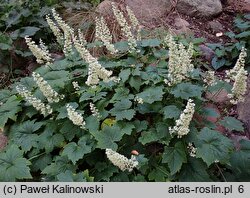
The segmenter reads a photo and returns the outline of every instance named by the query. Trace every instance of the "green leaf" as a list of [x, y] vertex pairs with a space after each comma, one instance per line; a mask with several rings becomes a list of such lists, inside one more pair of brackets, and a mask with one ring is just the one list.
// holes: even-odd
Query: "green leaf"
[[12, 128], [10, 136], [13, 141], [25, 151], [25, 152], [30, 150], [33, 147], [37, 147], [38, 134], [34, 133], [42, 127], [43, 123], [41, 122], [35, 122], [35, 120], [29, 121], [29, 120], [22, 123], [23, 124], [18, 124], [17, 126]]
[[129, 69], [124, 69], [126, 70], [122, 70], [119, 75], [120, 79], [121, 77], [122, 82], [126, 82], [128, 80], [131, 73], [131, 70]]
[[219, 121], [219, 125], [220, 124], [225, 127], [231, 131], [234, 130], [244, 132], [244, 130], [243, 123], [236, 119], [237, 118], [226, 116], [228, 117], [224, 117], [223, 120]]
[[148, 175], [148, 177], [150, 181], [161, 182], [166, 182], [168, 177], [169, 173], [166, 169], [166, 168], [162, 166], [159, 166], [157, 167], [151, 171]]
[[61, 173], [66, 171], [67, 170], [75, 171], [76, 169], [76, 167], [70, 162], [66, 156], [56, 156], [54, 161], [56, 162], [52, 163], [48, 166], [42, 171], [42, 174], [46, 174], [50, 176], [55, 176]]
[[122, 100], [114, 104], [114, 108], [110, 109], [111, 115], [116, 116], [116, 121], [125, 119], [130, 120], [134, 117], [135, 113], [135, 110], [133, 109], [128, 109], [132, 106], [132, 102], [130, 100], [126, 99], [122, 99]]
[[181, 110], [174, 105], [168, 105], [170, 106], [166, 106], [161, 110], [163, 111], [164, 119], [172, 118], [177, 119], [178, 119], [181, 113]]
[[139, 91], [140, 88], [142, 83], [141, 80], [142, 79], [138, 76], [132, 76], [131, 78], [130, 76], [129, 82], [130, 86], [136, 89], [136, 91]]
[[38, 143], [40, 148], [44, 148], [46, 152], [47, 153], [52, 152], [55, 147], [59, 147], [63, 144], [64, 138], [62, 134], [58, 133], [55, 134], [53, 133], [58, 131], [57, 124], [55, 123], [48, 123], [43, 133], [40, 134], [38, 138]]
[[94, 177], [96, 182], [105, 181], [110, 181], [110, 178], [115, 174], [113, 173], [117, 173], [119, 172], [118, 167], [114, 166], [109, 166], [111, 165], [104, 162], [98, 162], [97, 164], [96, 162], [95, 168], [97, 171], [98, 172], [94, 174]]
[[219, 58], [216, 56], [212, 59], [212, 63], [211, 61], [212, 65], [212, 67], [216, 70], [220, 68], [225, 65], [226, 61], [224, 58]]
[[164, 152], [162, 156], [162, 163], [167, 163], [169, 167], [171, 175], [173, 175], [179, 171], [180, 171], [181, 168], [183, 164], [187, 162], [187, 157], [185, 152], [185, 148], [182, 142], [177, 142], [174, 147], [165, 147]]
[[18, 30], [19, 37], [25, 38], [27, 36], [32, 36], [36, 34], [36, 32], [40, 30], [40, 28], [29, 26], [25, 27], [23, 27]]
[[129, 123], [121, 121], [117, 123], [117, 126], [122, 130], [120, 131], [124, 134], [131, 135], [132, 131], [135, 127], [132, 123]]
[[148, 130], [141, 133], [141, 137], [139, 138], [139, 142], [143, 144], [144, 145], [148, 143], [155, 142], [157, 142], [159, 140], [158, 135], [155, 129], [152, 128]]
[[156, 39], [149, 39], [145, 40], [142, 40], [141, 42], [141, 46], [144, 47], [155, 47], [160, 45], [161, 44], [160, 40]]
[[116, 151], [118, 147], [118, 146], [115, 142], [119, 141], [121, 140], [123, 135], [124, 135], [121, 131], [119, 127], [115, 126], [111, 127], [105, 126], [102, 131], [99, 131], [95, 133], [92, 133], [92, 134], [98, 142], [97, 143], [97, 147], [103, 149], [109, 148]]
[[147, 129], [148, 127], [148, 122], [144, 120], [144, 121], [135, 120], [133, 123], [135, 127], [137, 132], [140, 132]]
[[19, 146], [12, 144], [14, 145], [9, 146], [5, 152], [0, 153], [0, 181], [5, 181], [3, 182], [12, 181], [16, 181], [16, 179], [28, 179], [32, 178], [31, 174], [30, 173], [30, 168], [27, 166], [31, 165], [30, 161], [26, 160], [28, 159], [23, 158], [23, 151], [22, 151], [17, 147]]
[[42, 76], [44, 77], [43, 78], [53, 87], [65, 88], [64, 87], [66, 82], [69, 81], [69, 72], [67, 71], [51, 71]]
[[15, 115], [23, 109], [19, 106], [20, 102], [21, 101], [18, 101], [16, 96], [11, 96], [5, 103], [0, 106], [0, 129], [3, 129], [9, 118], [10, 119], [16, 122], [17, 115]]
[[216, 131], [212, 130], [208, 128], [203, 128], [198, 136], [198, 138], [200, 141], [197, 146], [197, 150], [196, 155], [198, 158], [202, 158], [205, 163], [209, 166], [217, 160], [222, 163], [227, 163], [229, 159], [229, 154], [233, 147], [231, 140], [224, 136], [220, 133]]
[[230, 162], [235, 173], [240, 176], [245, 174], [246, 175], [250, 175], [250, 141], [248, 140], [240, 140], [240, 150], [235, 152], [231, 155]]
[[82, 159], [84, 155], [91, 152], [92, 148], [92, 146], [87, 143], [87, 139], [84, 135], [84, 137], [81, 137], [77, 145], [75, 142], [71, 142], [66, 145], [63, 150], [62, 155], [66, 155], [73, 163], [74, 165], [80, 159]]
[[207, 168], [206, 164], [200, 159], [192, 158], [191, 157], [188, 161], [188, 163], [184, 164], [182, 169], [181, 170], [179, 178], [179, 182], [208, 182], [212, 181], [209, 177], [209, 175], [206, 170]]
[[[241, 33], [236, 35], [235, 38], [242, 38], [247, 37], [245, 38], [250, 37], [250, 31], [245, 31]], [[250, 25], [249, 26], [250, 28]]]
[[171, 92], [175, 97], [179, 98], [186, 99], [186, 100], [193, 97], [200, 98], [201, 98], [201, 96], [203, 89], [202, 87], [197, 85], [192, 85], [194, 84], [187, 82], [189, 83], [181, 83], [179, 84], [171, 90]]
[[36, 159], [30, 161], [32, 161], [32, 171], [35, 171], [36, 172], [40, 170], [41, 171], [47, 167], [52, 161], [52, 158], [50, 154], [44, 154], [39, 157], [35, 157], [35, 156], [32, 157]]
[[58, 176], [57, 174], [57, 178], [59, 182], [86, 182], [86, 178], [84, 176], [82, 172], [81, 173], [77, 173], [77, 174], [74, 173], [70, 170], [68, 170], [64, 172], [59, 174]]
[[145, 103], [153, 104], [151, 103], [158, 101], [162, 101], [163, 96], [164, 94], [163, 90], [163, 86], [159, 86], [157, 87], [151, 87], [147, 88], [142, 92], [138, 94], [137, 93], [137, 97], [142, 98]]

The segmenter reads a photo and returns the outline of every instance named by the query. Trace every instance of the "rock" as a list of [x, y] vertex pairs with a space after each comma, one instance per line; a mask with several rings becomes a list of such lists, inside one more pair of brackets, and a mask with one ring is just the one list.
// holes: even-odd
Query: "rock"
[[199, 44], [200, 51], [201, 51], [203, 56], [207, 61], [211, 62], [215, 54], [215, 52], [210, 48], [203, 44], [201, 44], [200, 46]]
[[238, 118], [244, 122], [246, 127], [246, 131], [245, 131], [247, 134], [249, 139], [250, 137], [250, 113], [249, 109], [250, 105], [250, 77], [248, 77], [248, 88], [247, 92], [245, 96], [245, 101], [238, 104], [237, 106]]
[[224, 31], [224, 27], [223, 26], [220, 22], [216, 21], [210, 21], [208, 24], [209, 27], [213, 32], [218, 33], [219, 32], [223, 32]]
[[108, 16], [113, 15], [111, 4], [111, 2], [113, 2], [117, 4], [122, 3], [130, 7], [130, 8], [141, 23], [148, 23], [154, 21], [152, 20], [157, 20], [161, 17], [166, 13], [170, 12], [172, 5], [170, 0], [153, 0], [155, 1], [149, 0], [122, 0], [124, 1], [119, 0], [115, 0], [111, 1], [109, 0], [105, 0], [99, 4], [97, 8], [97, 12], [104, 16]]
[[191, 16], [200, 17], [211, 17], [217, 15], [222, 12], [222, 5], [220, 0], [178, 0], [176, 9], [181, 13], [184, 14]]
[[182, 27], [184, 28], [176, 29], [172, 29], [171, 32], [177, 35], [183, 35], [181, 34], [188, 35], [193, 35], [193, 33], [191, 29], [187, 27]]
[[207, 92], [205, 95], [205, 98], [212, 101], [216, 103], [224, 103], [229, 101], [228, 93], [225, 89], [221, 89], [220, 91], [212, 93], [211, 92]]
[[174, 25], [179, 29], [183, 28], [184, 27], [185, 28], [190, 26], [189, 22], [187, 22], [187, 21], [183, 19], [178, 17], [179, 18], [175, 18]]
[[172, 4], [170, 0], [153, 0], [155, 1], [149, 0], [125, 0], [125, 4], [129, 6], [136, 16], [141, 23], [145, 23], [150, 22], [156, 20], [160, 20], [158, 19], [164, 15], [164, 14], [169, 13], [172, 7]]
[[8, 140], [6, 136], [0, 131], [0, 152], [3, 148], [4, 149], [7, 144]]
[[250, 0], [245, 0], [244, 3], [243, 10], [246, 12], [250, 12]]
[[[105, 0], [99, 4], [96, 9], [96, 11], [100, 14], [105, 17], [111, 16], [113, 15], [111, 3], [113, 2], [109, 0]], [[118, 4], [114, 2], [117, 6]]]

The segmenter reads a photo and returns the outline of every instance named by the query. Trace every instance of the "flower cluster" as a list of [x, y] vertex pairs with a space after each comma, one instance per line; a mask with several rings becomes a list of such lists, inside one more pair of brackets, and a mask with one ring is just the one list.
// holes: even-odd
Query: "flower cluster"
[[80, 87], [78, 83], [79, 82], [73, 81], [72, 84], [74, 88], [76, 91], [80, 90]]
[[247, 53], [245, 48], [243, 47], [242, 46], [241, 52], [237, 61], [235, 65], [231, 70], [227, 70], [226, 73], [226, 74], [230, 81], [231, 80], [235, 80], [235, 78], [237, 74], [241, 68], [244, 68], [245, 64], [245, 58], [247, 57]]
[[66, 107], [69, 119], [74, 123], [72, 124], [78, 125], [76, 126], [81, 126], [79, 127], [83, 129], [85, 128], [85, 124], [86, 124], [81, 114], [76, 111], [70, 104], [67, 104]]
[[84, 47], [87, 43], [87, 42], [83, 34], [79, 28], [78, 31], [78, 37], [81, 45], [82, 44]]
[[47, 116], [47, 115], [52, 113], [52, 109], [50, 105], [49, 104], [45, 104], [39, 99], [33, 96], [31, 92], [27, 90], [28, 89], [24, 86], [17, 86], [16, 89], [18, 93], [28, 101], [28, 103], [30, 103], [35, 109], [39, 111], [45, 116]]
[[101, 116], [98, 110], [93, 103], [90, 103], [90, 108], [92, 115], [98, 118], [98, 119], [102, 117]]
[[55, 36], [58, 43], [61, 44], [63, 43], [63, 39], [64, 41], [63, 35], [61, 31], [58, 27], [52, 20], [49, 16], [50, 15], [46, 15], [46, 19], [49, 26]]
[[73, 49], [73, 44], [72, 39], [74, 36], [74, 30], [67, 24], [65, 22], [59, 15], [55, 10], [56, 9], [52, 9], [52, 14], [55, 20], [64, 33], [64, 47], [63, 51], [65, 55], [65, 56], [69, 56], [72, 53]]
[[238, 102], [242, 102], [246, 99], [245, 98], [244, 96], [247, 90], [247, 72], [244, 68], [240, 68], [240, 69], [235, 77], [235, 80], [233, 85], [232, 92], [231, 94], [228, 94], [228, 97], [232, 99], [229, 101], [233, 104], [237, 104]]
[[103, 17], [99, 18], [97, 16], [96, 21], [96, 30], [95, 34], [96, 38], [102, 41], [106, 47], [111, 53], [112, 54], [114, 54], [118, 52], [117, 48], [116, 50], [113, 44], [112, 43], [112, 36], [106, 23], [105, 22], [104, 18]]
[[240, 54], [238, 59], [234, 67], [230, 70], [226, 71], [226, 74], [228, 78], [228, 82], [232, 81], [234, 82], [231, 94], [228, 94], [228, 97], [232, 99], [229, 101], [233, 104], [237, 104], [239, 102], [243, 102], [244, 100], [244, 96], [247, 90], [247, 78], [248, 72], [244, 69], [245, 63], [245, 59], [247, 55], [246, 51], [247, 50], [243, 47]]
[[137, 95], [134, 100], [136, 102], [140, 104], [143, 104], [144, 103], [143, 99], [138, 97]]
[[134, 155], [131, 156], [131, 159], [126, 158], [125, 156], [120, 154], [116, 152], [111, 149], [106, 149], [106, 153], [107, 157], [114, 165], [118, 167], [123, 171], [128, 170], [130, 173], [133, 169], [134, 168], [138, 166], [138, 164], [139, 164]]
[[208, 71], [204, 73], [205, 75], [203, 80], [208, 86], [212, 86], [217, 84], [216, 80], [215, 73], [214, 71]]
[[177, 44], [174, 40], [172, 36], [169, 34], [165, 39], [166, 44], [169, 48], [169, 57], [168, 70], [169, 72], [168, 77], [169, 78], [164, 80], [166, 84], [171, 85], [169, 86], [179, 83], [188, 77], [188, 73], [192, 71], [194, 67], [192, 63], [191, 64], [192, 58], [191, 60], [193, 53], [193, 45], [191, 42], [187, 51], [182, 43]]
[[193, 115], [195, 111], [194, 106], [195, 108], [195, 104], [194, 104], [192, 99], [189, 99], [185, 109], [178, 120], [176, 120], [176, 125], [172, 128], [173, 127], [169, 127], [169, 131], [171, 135], [173, 134], [177, 134], [177, 137], [180, 138], [183, 136], [188, 134], [190, 130], [189, 131], [189, 126], [191, 121], [193, 117]]
[[63, 99], [64, 97], [65, 96], [60, 96], [57, 92], [52, 89], [52, 88], [48, 83], [48, 82], [43, 79], [44, 78], [40, 76], [40, 74], [33, 72], [32, 75], [34, 80], [43, 94], [47, 99], [49, 103], [53, 103], [54, 102], [56, 103], [60, 101], [60, 99]]
[[40, 46], [36, 45], [34, 41], [32, 41], [32, 39], [26, 36], [25, 39], [26, 42], [29, 48], [33, 54], [36, 58], [37, 63], [41, 64], [45, 64], [47, 65], [51, 64], [51, 63], [53, 59], [51, 57], [47, 48], [41, 40], [40, 42]]
[[196, 154], [197, 148], [194, 147], [192, 143], [189, 142], [187, 147], [189, 155], [192, 157], [196, 157]]
[[90, 86], [95, 86], [99, 83], [99, 79], [101, 79], [106, 82], [110, 81], [111, 79], [112, 71], [110, 71], [106, 70], [101, 64], [100, 65], [96, 58], [92, 56], [88, 50], [76, 39], [74, 41], [76, 50], [80, 53], [81, 57], [89, 64], [88, 74], [88, 78], [87, 79], [86, 84]]
[[131, 29], [131, 28], [128, 24], [125, 17], [124, 16], [122, 12], [118, 9], [114, 3], [112, 3], [112, 9], [115, 17], [118, 23], [121, 27], [121, 31], [122, 31], [124, 36], [127, 38], [129, 47], [131, 52], [136, 51], [136, 49], [137, 45], [136, 40], [133, 35]]
[[141, 40], [141, 27], [138, 20], [131, 9], [130, 10], [129, 6], [126, 6], [126, 8], [129, 18], [130, 19], [133, 30], [136, 31], [137, 29], [137, 40]]

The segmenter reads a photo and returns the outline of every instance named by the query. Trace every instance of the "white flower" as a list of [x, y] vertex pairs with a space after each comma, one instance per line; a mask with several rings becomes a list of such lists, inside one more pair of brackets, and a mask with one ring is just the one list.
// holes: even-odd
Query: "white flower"
[[136, 102], [140, 104], [143, 104], [144, 103], [143, 99], [138, 97], [137, 95], [134, 100]]
[[247, 56], [246, 49], [243, 47], [242, 46], [241, 52], [237, 61], [235, 65], [231, 70], [227, 70], [226, 73], [226, 74], [229, 79], [234, 81], [237, 74], [241, 68], [244, 68], [245, 64], [245, 59]]
[[214, 71], [208, 71], [204, 73], [205, 75], [203, 80], [208, 86], [212, 86], [217, 84], [216, 80], [215, 73]]
[[136, 49], [137, 45], [136, 40], [133, 35], [131, 29], [131, 28], [128, 24], [125, 17], [124, 16], [122, 12], [118, 9], [114, 3], [110, 3], [112, 4], [112, 9], [115, 17], [118, 23], [121, 27], [121, 30], [123, 34], [128, 40], [128, 44], [130, 48], [131, 53], [132, 52], [137, 50]]
[[16, 89], [19, 94], [27, 100], [27, 102], [31, 104], [35, 109], [39, 111], [45, 116], [47, 116], [47, 115], [52, 113], [52, 109], [50, 105], [49, 104], [45, 104], [39, 99], [33, 96], [31, 92], [27, 90], [28, 89], [24, 86], [17, 86]]
[[101, 64], [100, 65], [96, 58], [92, 56], [88, 50], [76, 39], [74, 41], [76, 50], [78, 51], [83, 59], [84, 60], [89, 64], [88, 73], [88, 77], [86, 83], [87, 85], [92, 86], [96, 86], [99, 82], [101, 78], [105, 83], [111, 80], [112, 80], [110, 76], [112, 75], [112, 71], [110, 71], [106, 70]]
[[79, 127], [83, 129], [85, 128], [85, 124], [86, 124], [81, 114], [77, 112], [76, 111], [71, 105], [67, 104], [66, 107], [68, 115], [68, 117], [73, 123], [74, 124], [78, 126], [81, 126]]
[[101, 118], [101, 116], [98, 110], [93, 103], [90, 103], [90, 108], [92, 115], [98, 118]]
[[80, 90], [80, 87], [78, 83], [79, 82], [73, 81], [72, 84], [74, 88], [76, 91]]
[[47, 99], [49, 103], [53, 103], [54, 102], [56, 103], [60, 101], [63, 97], [64, 96], [60, 96], [57, 92], [52, 89], [52, 88], [48, 83], [48, 82], [43, 79], [43, 77], [39, 76], [41, 75], [35, 72], [33, 72], [32, 75], [34, 80], [43, 94]]
[[182, 43], [178, 44], [176, 43], [171, 35], [169, 35], [165, 38], [165, 42], [169, 48], [169, 53], [168, 72], [168, 79], [164, 81], [170, 86], [181, 82], [188, 77], [188, 73], [192, 71], [194, 67], [192, 63], [191, 64], [191, 60], [193, 52], [193, 45], [191, 42], [187, 51]]
[[63, 30], [64, 34], [64, 47], [63, 51], [66, 57], [67, 56], [68, 56], [72, 54], [72, 48], [73, 46], [72, 39], [74, 36], [74, 30], [66, 23], [65, 22], [59, 15], [55, 10], [53, 7], [52, 12], [53, 16], [56, 21], [61, 29]]
[[32, 39], [27, 36], [26, 35], [25, 40], [29, 48], [33, 54], [36, 58], [37, 63], [41, 64], [45, 64], [46, 63], [47, 65], [51, 63], [53, 59], [52, 59], [50, 54], [49, 53], [49, 52], [42, 41], [40, 39], [40, 48], [38, 45], [37, 46], [33, 40], [32, 42]]
[[120, 154], [116, 152], [111, 149], [106, 149], [106, 153], [107, 157], [112, 163], [123, 171], [128, 170], [130, 173], [133, 169], [134, 168], [138, 166], [138, 164], [139, 164], [134, 155], [131, 156], [131, 159], [126, 158], [125, 156]]
[[197, 148], [194, 147], [192, 143], [189, 142], [187, 147], [189, 155], [192, 157], [196, 157], [196, 154]]
[[194, 104], [192, 99], [189, 99], [185, 109], [180, 116], [181, 117], [177, 120], [176, 121], [176, 125], [172, 128], [173, 127], [169, 127], [169, 131], [171, 135], [173, 134], [177, 134], [177, 137], [180, 138], [183, 136], [188, 134], [190, 130], [189, 129], [189, 125], [193, 117], [193, 115], [195, 111], [194, 106], [195, 108], [195, 104]]
[[245, 59], [247, 55], [246, 50], [243, 46], [242, 49], [238, 59], [234, 67], [230, 70], [226, 71], [227, 78], [228, 76], [227, 82], [233, 81], [234, 82], [231, 94], [228, 94], [228, 97], [232, 99], [229, 101], [233, 104], [237, 104], [239, 102], [243, 102], [244, 100], [244, 96], [247, 90], [247, 78], [248, 72], [244, 69], [245, 63]]
[[245, 98], [244, 97], [244, 96], [247, 91], [247, 72], [242, 66], [235, 77], [235, 81], [233, 85], [232, 92], [232, 94], [228, 94], [228, 97], [232, 99], [229, 101], [233, 104], [237, 104], [239, 102], [243, 102]]
[[62, 44], [63, 40], [64, 40], [63, 35], [61, 31], [57, 26], [52, 20], [49, 16], [50, 15], [46, 15], [46, 19], [49, 26], [56, 38], [58, 43], [61, 44]]
[[97, 16], [96, 21], [96, 30], [95, 34], [96, 38], [102, 41], [106, 47], [111, 53], [112, 54], [114, 54], [118, 52], [117, 48], [116, 50], [113, 44], [112, 43], [112, 36], [106, 23], [105, 22], [104, 18], [103, 17], [99, 18]]
[[87, 43], [87, 42], [83, 34], [79, 28], [78, 30], [78, 37], [81, 45], [85, 46]]
[[137, 31], [137, 40], [141, 40], [141, 27], [138, 20], [131, 9], [130, 10], [129, 6], [126, 6], [126, 9], [130, 20], [134, 31], [138, 30]]

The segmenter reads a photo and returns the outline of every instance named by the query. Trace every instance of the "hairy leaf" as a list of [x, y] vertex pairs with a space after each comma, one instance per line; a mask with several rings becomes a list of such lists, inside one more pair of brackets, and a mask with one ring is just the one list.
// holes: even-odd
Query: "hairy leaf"
[[230, 155], [229, 154], [233, 147], [231, 140], [224, 136], [220, 133], [216, 131], [212, 130], [208, 128], [203, 128], [198, 136], [198, 138], [200, 141], [197, 146], [197, 151], [196, 156], [203, 159], [205, 163], [209, 166], [217, 160], [222, 163], [227, 163], [229, 159]]
[[174, 147], [165, 147], [164, 152], [162, 156], [162, 163], [167, 163], [169, 167], [171, 175], [172, 175], [178, 172], [181, 168], [183, 164], [187, 162], [187, 157], [185, 152], [185, 148], [182, 142], [177, 142]]
[[0, 181], [5, 181], [3, 182], [12, 181], [16, 181], [16, 179], [28, 179], [32, 178], [30, 171], [29, 165], [32, 164], [27, 159], [23, 158], [23, 151], [20, 150], [17, 145], [16, 147], [14, 144], [7, 148], [8, 149], [4, 152], [0, 153]]

